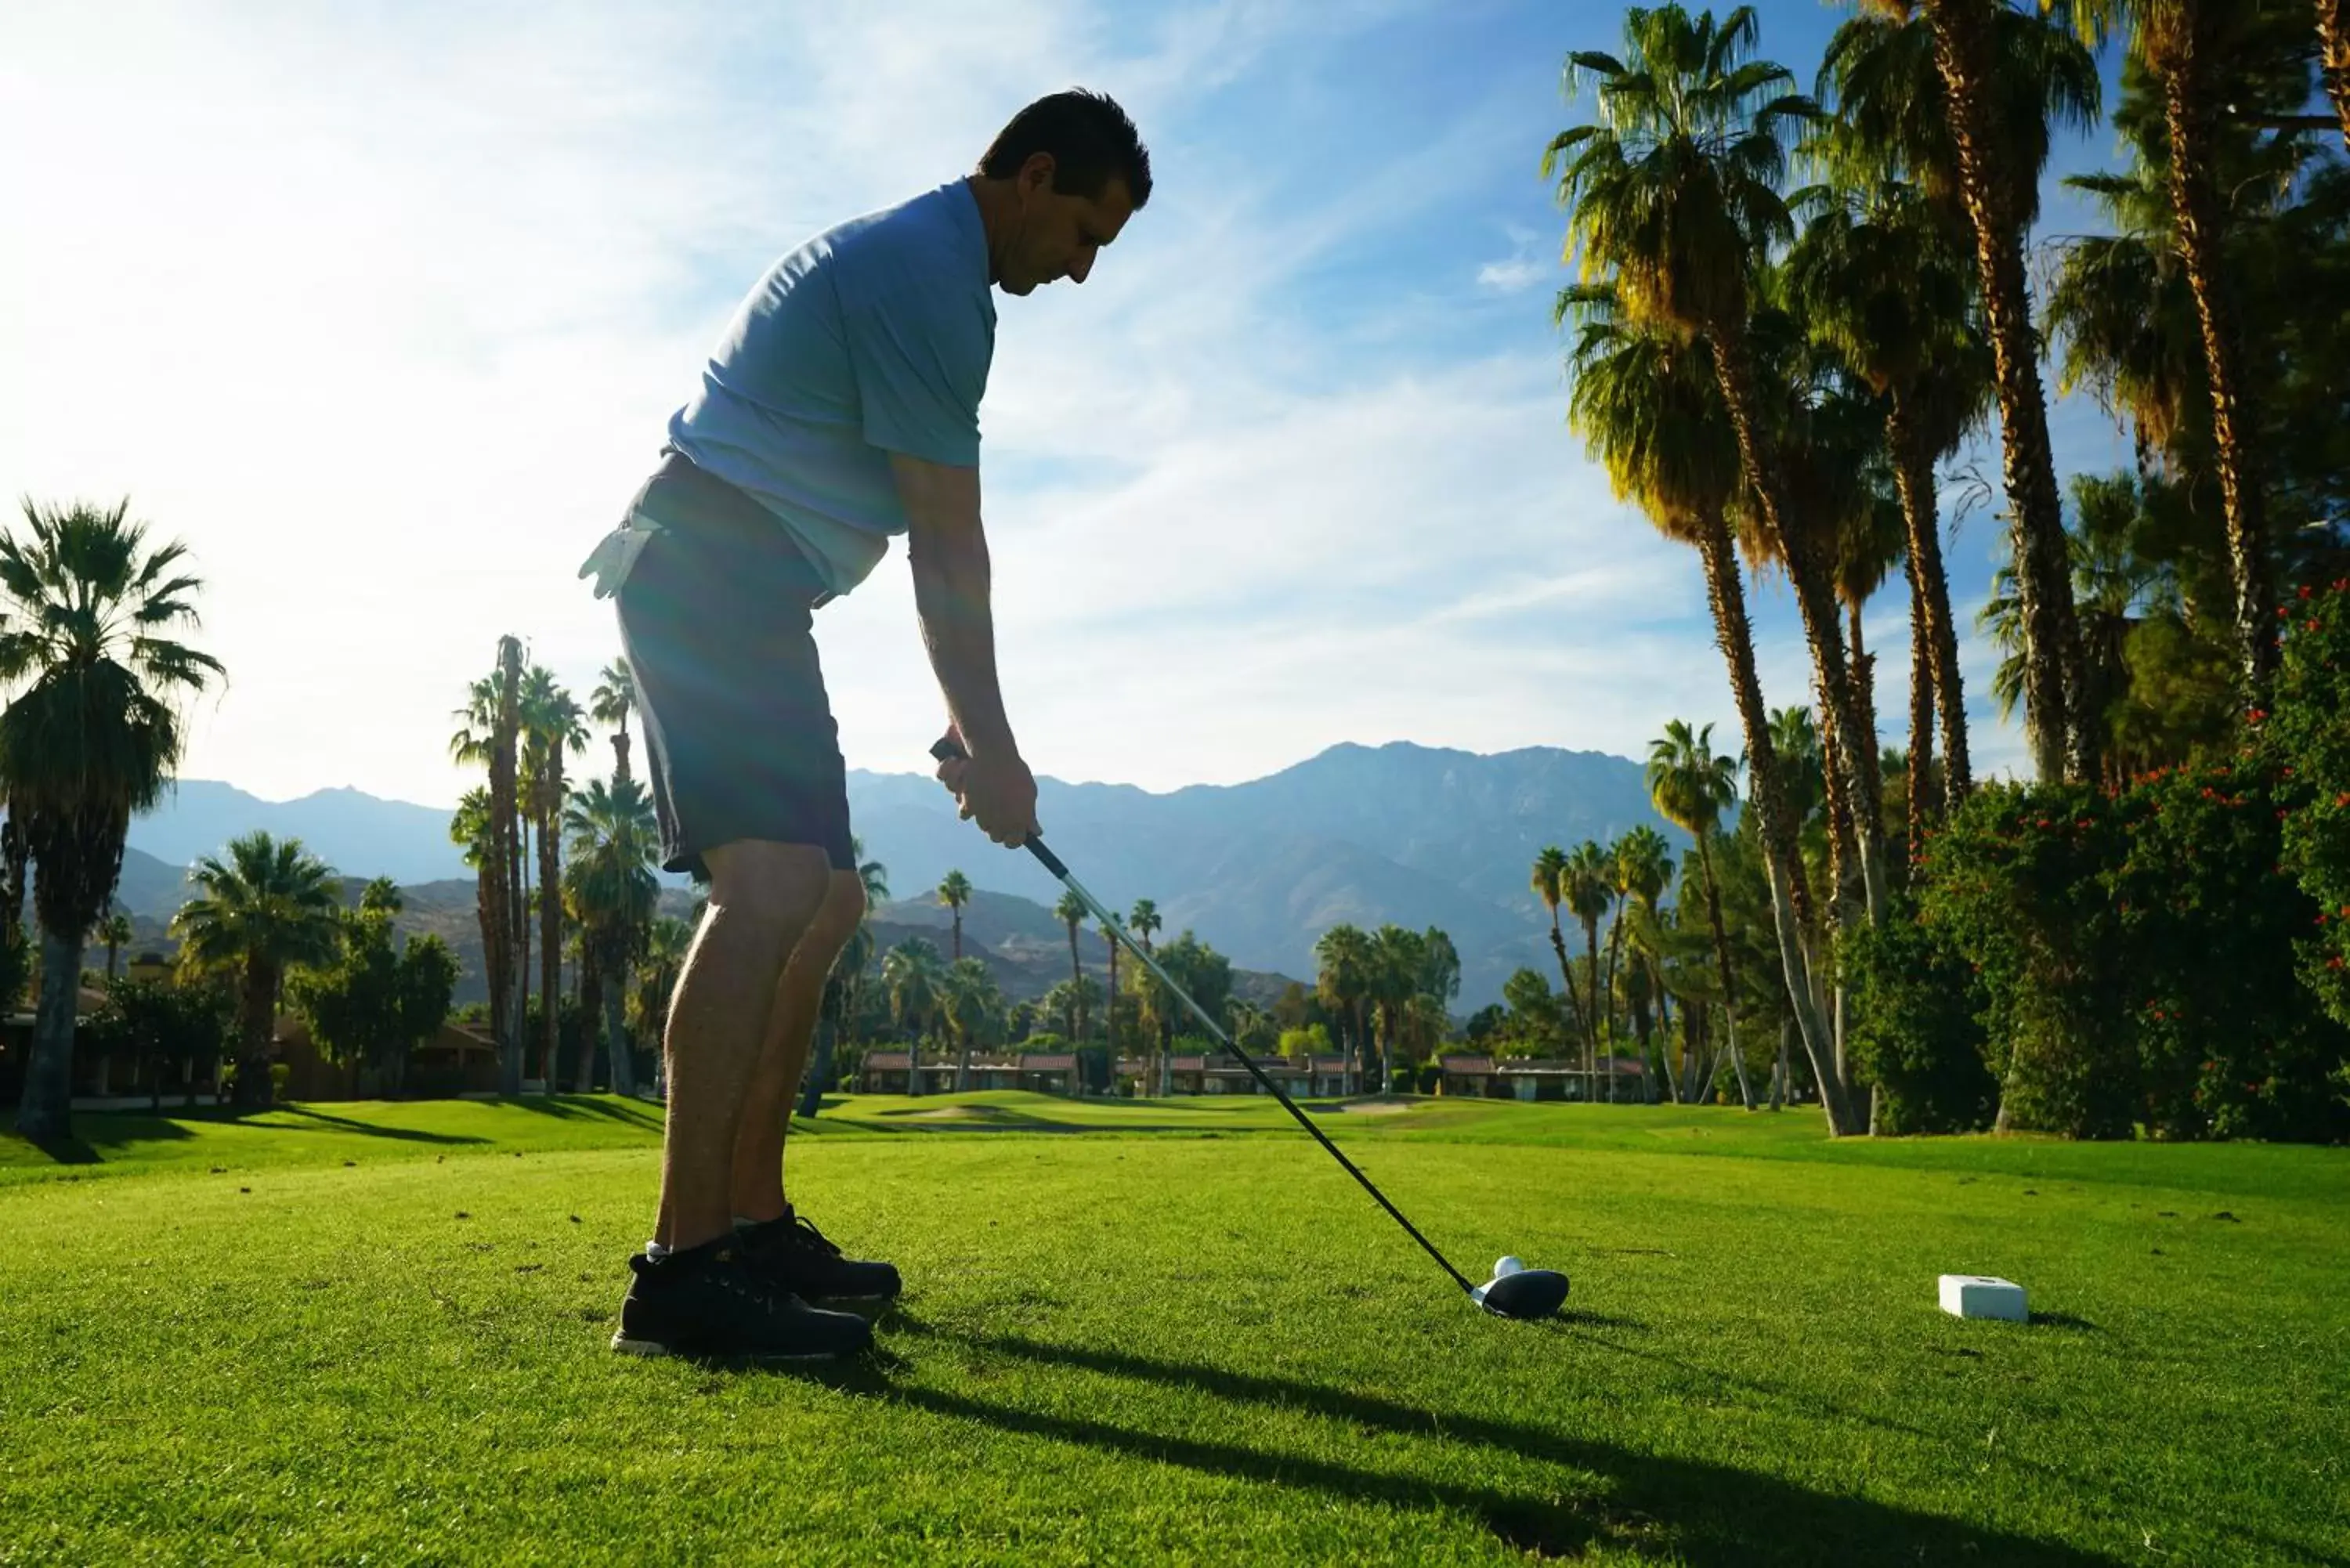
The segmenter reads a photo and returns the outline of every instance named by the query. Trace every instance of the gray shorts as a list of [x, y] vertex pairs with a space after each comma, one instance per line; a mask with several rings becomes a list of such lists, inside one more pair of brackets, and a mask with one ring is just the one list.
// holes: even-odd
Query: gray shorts
[[775, 517], [755, 500], [671, 452], [631, 504], [628, 528], [648, 535], [628, 540], [617, 600], [622, 645], [634, 679], [665, 869], [709, 876], [703, 851], [730, 842], [752, 839], [820, 846], [836, 869], [854, 870], [843, 759], [812, 632], [812, 609], [829, 597], [815, 567]]

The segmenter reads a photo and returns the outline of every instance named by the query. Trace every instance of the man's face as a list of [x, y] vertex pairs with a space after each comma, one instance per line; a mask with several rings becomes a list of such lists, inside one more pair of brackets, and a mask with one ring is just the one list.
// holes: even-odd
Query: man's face
[[1001, 262], [999, 285], [1008, 295], [1025, 296], [1038, 286], [1065, 278], [1082, 284], [1089, 275], [1099, 249], [1115, 239], [1132, 213], [1130, 195], [1123, 180], [1109, 179], [1097, 198], [1060, 193], [1052, 189], [1053, 160], [1042, 152], [1031, 158], [1014, 179], [1018, 218]]

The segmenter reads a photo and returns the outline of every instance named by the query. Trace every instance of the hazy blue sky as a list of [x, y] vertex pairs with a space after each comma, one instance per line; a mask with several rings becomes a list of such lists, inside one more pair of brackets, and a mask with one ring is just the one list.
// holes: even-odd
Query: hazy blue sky
[[[1165, 786], [1257, 777], [1343, 739], [1503, 749], [1542, 743], [1638, 754], [1668, 717], [1734, 721], [1693, 555], [1659, 541], [1565, 433], [1559, 339], [1548, 321], [1563, 224], [1536, 169], [1545, 140], [1579, 112], [1558, 93], [1565, 51], [1614, 45], [1620, 7], [1463, 1], [1108, 6], [1067, 0], [860, 5], [106, 5], [18, 0], [0, 12], [0, 201], [19, 235], [0, 254], [0, 488], [46, 499], [120, 497], [191, 546], [208, 584], [202, 644], [229, 663], [233, 684], [193, 711], [187, 772], [282, 798], [331, 784], [445, 804], [468, 782], [444, 758], [452, 711], [510, 630], [584, 697], [617, 638], [573, 571], [634, 490], [738, 296], [773, 258], [817, 229], [962, 172], [1021, 102], [1074, 82], [1118, 95], [1152, 145], [1159, 192], [1087, 284], [1004, 301], [983, 431], [1005, 693], [1024, 750], [1039, 772]], [[900, 552], [817, 623], [851, 765], [915, 770], [942, 713], [918, 642]], [[1784, 0], [1762, 6], [1764, 51], [1809, 80], [1843, 6]], [[1763, 677], [1774, 705], [1806, 701], [1805, 662], [1783, 585], [1758, 590]], [[1904, 725], [1906, 600], [1897, 579], [1867, 616], [1887, 731]], [[2077, 402], [2054, 412], [2062, 469], [2112, 467], [2123, 450], [2105, 415]], [[1979, 512], [1949, 548], [1961, 616], [1970, 624], [2001, 542]], [[1980, 758], [2017, 765], [2021, 736], [1987, 711], [1988, 651], [1965, 649]], [[2063, 151], [2068, 168], [2113, 161], [2104, 129]], [[2060, 201], [2049, 229], [2087, 221]]]

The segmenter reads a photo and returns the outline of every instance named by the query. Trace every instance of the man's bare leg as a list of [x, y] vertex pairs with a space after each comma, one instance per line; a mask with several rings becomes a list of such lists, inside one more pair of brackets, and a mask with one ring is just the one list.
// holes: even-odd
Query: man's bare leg
[[770, 1015], [764, 1050], [745, 1096], [733, 1149], [733, 1213], [739, 1218], [762, 1221], [780, 1218], [787, 1210], [782, 1174], [783, 1152], [792, 1108], [802, 1081], [828, 973], [865, 910], [862, 878], [858, 872], [833, 870], [818, 916], [801, 937], [784, 971]]
[[786, 961], [821, 912], [831, 875], [828, 858], [819, 846], [740, 840], [706, 852], [712, 884], [709, 906], [691, 944], [670, 1011], [664, 1044], [669, 1096], [656, 1241], [673, 1250], [686, 1250], [733, 1233], [733, 1156], [751, 1081], [756, 1075]]

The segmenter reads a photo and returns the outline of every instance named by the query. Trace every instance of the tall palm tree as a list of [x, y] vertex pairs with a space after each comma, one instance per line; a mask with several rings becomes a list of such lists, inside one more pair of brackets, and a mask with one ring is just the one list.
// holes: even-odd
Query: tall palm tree
[[1073, 1049], [1083, 1044], [1086, 1038], [1087, 1022], [1083, 992], [1083, 974], [1078, 946], [1078, 930], [1088, 913], [1086, 907], [1074, 892], [1065, 891], [1055, 907], [1055, 914], [1066, 927], [1072, 966], [1069, 1027]]
[[[1915, 720], [1919, 696], [1940, 711], [1944, 774], [1954, 805], [1970, 791], [1970, 767], [1956, 634], [1941, 546], [1933, 465], [1957, 447], [1987, 412], [1991, 380], [1989, 348], [1971, 320], [1976, 273], [1947, 221], [1914, 185], [1877, 179], [1858, 191], [1819, 188], [1806, 193], [1809, 219], [1789, 258], [1788, 274], [1806, 322], [1886, 402], [1886, 435], [1904, 527], [1904, 556], [1913, 599], [1911, 766], [1920, 769], [1930, 750], [1929, 725]], [[1822, 156], [1827, 161], [1851, 132], [1840, 127]]]
[[1363, 1007], [1368, 994], [1372, 961], [1370, 938], [1357, 926], [1346, 922], [1330, 928], [1316, 940], [1315, 952], [1317, 963], [1316, 993], [1324, 1005], [1348, 1026], [1350, 1053], [1359, 1064], [1364, 1054]]
[[1378, 1022], [1379, 1093], [1384, 1096], [1392, 1090], [1396, 1044], [1410, 1003], [1419, 994], [1428, 956], [1426, 939], [1422, 935], [1390, 922], [1382, 925], [1370, 938], [1366, 989]]
[[[1789, 569], [1814, 665], [1838, 737], [1835, 758], [1854, 799], [1873, 784], [1859, 773], [1859, 740], [1868, 731], [1836, 626], [1830, 571], [1815, 530], [1800, 526], [1786, 500], [1783, 462], [1763, 402], [1750, 322], [1758, 266], [1794, 233], [1780, 185], [1790, 140], [1819, 113], [1781, 65], [1751, 58], [1759, 34], [1752, 8], [1742, 5], [1721, 21], [1670, 5], [1627, 12], [1624, 58], [1582, 50], [1570, 57], [1565, 76], [1570, 94], [1593, 83], [1599, 119], [1562, 132], [1544, 153], [1585, 276], [1608, 279], [1630, 325], [1705, 343], [1735, 438], [1747, 505]], [[1882, 858], [1867, 812], [1855, 814], [1870, 918], [1884, 911]]]
[[2161, 86], [2176, 241], [2200, 326], [2213, 439], [2212, 459], [2220, 480], [2235, 597], [2235, 628], [2247, 702], [2257, 706], [2275, 668], [2277, 653], [2271, 554], [2254, 437], [2257, 425], [2238, 308], [2222, 251], [2229, 205], [2215, 180], [2219, 123], [2224, 108], [2221, 58], [2259, 8], [2241, 0], [2065, 0], [2085, 37], [2099, 42], [2115, 30], [2125, 31], [2132, 57]]
[[109, 914], [92, 928], [90, 935], [92, 940], [103, 943], [107, 950], [107, 980], [110, 988], [117, 976], [118, 956], [120, 950], [134, 939], [133, 924], [126, 914], [117, 911]]
[[203, 972], [234, 972], [240, 980], [240, 1031], [234, 1104], [247, 1108], [266, 1106], [272, 1098], [269, 1054], [280, 994], [287, 969], [333, 962], [340, 939], [340, 889], [333, 869], [306, 851], [298, 839], [276, 840], [262, 830], [231, 840], [226, 859], [203, 856], [190, 868], [189, 880], [199, 891], [173, 917], [172, 928], [182, 943], [182, 961]]
[[1810, 900], [1798, 846], [1800, 817], [1791, 807], [1759, 680], [1738, 557], [1726, 514], [1737, 495], [1741, 466], [1718, 381], [1703, 357], [1662, 332], [1634, 329], [1620, 321], [1612, 287], [1583, 285], [1563, 291], [1557, 313], [1580, 323], [1573, 350], [1570, 421], [1605, 464], [1618, 493], [1635, 500], [1662, 534], [1697, 546], [1705, 573], [1718, 643], [1723, 651], [1745, 746], [1746, 765], [1781, 963], [1804, 1046], [1824, 1085], [1823, 1107], [1833, 1133], [1856, 1130], [1836, 1082], [1826, 1070], [1835, 1054], [1824, 968], [1814, 955]]
[[579, 979], [586, 1026], [577, 1065], [574, 1093], [586, 1094], [592, 1090], [596, 1021], [601, 1018], [612, 1093], [629, 1097], [635, 1094], [632, 1054], [625, 1027], [624, 1004], [630, 968], [644, 950], [658, 902], [659, 830], [651, 801], [641, 785], [622, 772], [610, 787], [594, 777], [569, 796], [561, 823], [569, 856], [562, 888], [564, 901], [583, 932]]
[[1562, 931], [1558, 912], [1565, 896], [1567, 864], [1566, 852], [1555, 846], [1546, 846], [1539, 852], [1531, 868], [1530, 886], [1544, 906], [1549, 917], [1551, 942], [1561, 976], [1570, 1026], [1577, 1036], [1586, 1032], [1580, 1001]]
[[[494, 1039], [497, 1042], [502, 1079], [506, 1066], [516, 965], [515, 950], [515, 919], [509, 905], [513, 859], [508, 845], [512, 831], [511, 805], [502, 805], [495, 782], [501, 755], [501, 671], [471, 684], [466, 705], [452, 713], [462, 724], [448, 742], [452, 762], [490, 769], [492, 782], [464, 795], [450, 826], [452, 840], [466, 846], [465, 863], [476, 869], [477, 911], [483, 932], [485, 975]], [[516, 1059], [512, 1092], [518, 1092], [519, 1066]]]
[[[1638, 907], [1653, 919], [1655, 902], [1669, 881], [1673, 863], [1667, 840], [1651, 826], [1641, 823], [1620, 836], [1610, 851], [1614, 888], [1619, 900], [1617, 919], [1611, 923], [1607, 980], [1602, 987], [1612, 999], [1622, 943], [1634, 908]], [[1616, 1083], [1611, 1074], [1610, 1098], [1616, 1097]]]
[[1752, 1093], [1745, 1081], [1738, 1042], [1737, 990], [1711, 845], [1724, 813], [1737, 801], [1737, 759], [1711, 752], [1710, 723], [1694, 732], [1685, 720], [1669, 721], [1663, 735], [1653, 741], [1644, 776], [1652, 802], [1662, 816], [1691, 836], [1695, 844], [1721, 987], [1729, 1053], [1740, 1064], [1740, 1083], [1747, 1108], [1752, 1109]]
[[16, 692], [0, 713], [0, 794], [10, 809], [12, 881], [21, 855], [36, 869], [32, 893], [41, 947], [41, 981], [16, 1126], [27, 1139], [52, 1140], [68, 1137], [74, 1031], [85, 934], [109, 908], [119, 878], [129, 820], [159, 801], [180, 760], [185, 737], [175, 702], [200, 693], [224, 670], [218, 660], [173, 638], [199, 625], [193, 597], [203, 583], [185, 570], [185, 547], [177, 542], [149, 548], [146, 524], [130, 520], [128, 501], [111, 508], [44, 506], [25, 503], [26, 535], [0, 533], [0, 693]]
[[1586, 1098], [1596, 1091], [1596, 1062], [1602, 1025], [1601, 1002], [1598, 993], [1597, 926], [1612, 907], [1615, 896], [1611, 857], [1596, 841], [1586, 839], [1569, 854], [1561, 885], [1562, 901], [1582, 927], [1586, 939], [1587, 988], [1583, 1012]]
[[1119, 944], [1114, 924], [1105, 923], [1097, 928], [1107, 948], [1108, 960], [1107, 979], [1103, 1000], [1105, 1018], [1105, 1036], [1109, 1091], [1114, 1094], [1117, 1086], [1117, 1064], [1119, 1048], [1117, 1037], [1117, 1020], [1118, 988]]
[[2048, 157], [2051, 120], [2083, 130], [2096, 123], [2101, 94], [2095, 64], [2074, 39], [1999, 0], [1865, 0], [1872, 13], [1846, 24], [1831, 43], [1825, 71], [1838, 77], [1841, 113], [1862, 144], [1880, 148], [1936, 200], [1963, 211], [1971, 234], [1994, 369], [2015, 560], [2030, 631], [2028, 726], [2037, 771], [2044, 780], [2085, 776], [2094, 765], [2086, 728], [2072, 722], [2069, 703], [2080, 670], [2065, 564], [2062, 516], [2027, 283], [2024, 243], [2037, 212], [2039, 178]]
[[962, 910], [972, 898], [973, 888], [965, 875], [958, 869], [950, 869], [936, 890], [937, 904], [950, 909], [952, 921], [952, 961], [959, 962], [962, 960]]
[[626, 657], [619, 657], [605, 667], [591, 695], [588, 716], [593, 722], [613, 727], [612, 743], [616, 759], [615, 782], [629, 780], [631, 774], [631, 740], [628, 725], [638, 706], [632, 670]]
[[[1149, 1014], [1147, 1036], [1143, 1044], [1146, 1059], [1154, 1048], [1160, 1060], [1156, 1092], [1163, 1096], [1170, 1092], [1167, 1039], [1172, 1023], [1156, 979], [1144, 971], [1135, 977], [1139, 1000], [1144, 1002]], [[1128, 915], [1128, 928], [1135, 934], [1146, 954], [1155, 954], [1151, 936], [1164, 927], [1153, 899], [1138, 899]], [[1145, 1083], [1150, 1075], [1146, 1067]]]
[[2315, 0], [2323, 79], [2341, 122], [2346, 151], [2350, 150], [2350, 0]]
[[525, 677], [520, 704], [526, 770], [534, 785], [532, 825], [538, 837], [543, 1076], [551, 1093], [556, 1081], [558, 1046], [562, 914], [559, 824], [566, 795], [564, 756], [583, 752], [589, 738], [582, 708], [543, 666], [533, 666]]
[[911, 938], [899, 943], [883, 959], [882, 978], [894, 1023], [908, 1033], [909, 1095], [921, 1094], [920, 1073], [920, 1042], [938, 1012], [945, 971], [936, 949], [923, 939]]
[[504, 863], [505, 886], [500, 903], [507, 931], [503, 946], [507, 955], [509, 981], [502, 1033], [499, 1037], [501, 1092], [518, 1096], [523, 1082], [527, 990], [527, 936], [520, 778], [522, 735], [523, 649], [519, 639], [509, 635], [500, 638], [494, 683], [495, 702], [489, 767], [497, 857]]

